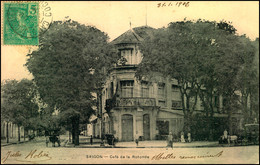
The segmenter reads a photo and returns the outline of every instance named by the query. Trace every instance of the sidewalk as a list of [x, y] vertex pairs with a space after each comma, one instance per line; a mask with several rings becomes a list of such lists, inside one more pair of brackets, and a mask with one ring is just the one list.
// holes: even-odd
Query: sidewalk
[[[106, 141], [103, 142], [105, 142], [104, 146], [100, 146], [101, 142], [101, 140], [99, 139], [93, 139], [93, 144], [91, 145], [88, 137], [81, 137], [80, 140], [80, 145], [74, 147], [80, 148], [166, 148], [166, 141], [159, 140], [143, 141], [139, 141], [138, 147], [134, 141], [130, 142], [117, 142], [114, 147], [110, 145], [108, 145]], [[214, 147], [219, 146], [217, 141], [210, 142], [206, 141], [197, 141], [195, 142], [187, 143], [175, 142], [173, 143], [173, 147], [176, 148], [190, 148], [209, 147]], [[73, 147], [75, 146], [73, 144], [69, 143], [63, 146], [66, 147]]]
[[[93, 139], [93, 143], [91, 146], [90, 141], [90, 137], [82, 136], [80, 136], [80, 144], [79, 146], [75, 146], [70, 141], [69, 143], [69, 139], [67, 135], [61, 135], [60, 137], [61, 143], [61, 147], [74, 148], [125, 148], [166, 148], [166, 141], [164, 140], [159, 140], [143, 141], [139, 141], [138, 147], [134, 141], [130, 142], [119, 142], [115, 143], [115, 147], [108, 144], [106, 140], [104, 140], [104, 146], [100, 146], [101, 142], [101, 139]], [[174, 142], [173, 144], [173, 148], [190, 148], [209, 147], [219, 147], [219, 145], [217, 141], [212, 142], [204, 141], [193, 141], [195, 142], [188, 143]], [[18, 142], [18, 139], [10, 139], [8, 144], [7, 142], [6, 144], [6, 140], [1, 140], [1, 146], [5, 146], [14, 144], [18, 144], [26, 142], [30, 142], [29, 141], [27, 137], [25, 141], [22, 137], [20, 142]], [[33, 141], [39, 142], [41, 143], [45, 143], [45, 137], [36, 137]]]
[[[123, 147], [132, 148], [166, 148], [166, 141], [153, 140], [151, 141], [139, 141], [139, 143], [137, 147], [135, 142], [119, 142], [115, 145], [118, 147], [125, 148]], [[199, 142], [184, 143], [178, 142], [174, 142], [173, 145], [174, 148], [189, 148], [206, 147], [213, 147], [218, 145], [218, 142], [216, 142], [198, 141]]]
[[18, 142], [18, 138], [9, 138], [9, 142], [8, 144], [6, 139], [2, 140], [1, 141], [1, 146], [6, 146], [14, 144], [18, 144], [26, 142], [30, 141], [29, 140], [28, 138], [25, 138], [25, 141], [23, 137], [21, 137], [20, 140], [20, 142]]

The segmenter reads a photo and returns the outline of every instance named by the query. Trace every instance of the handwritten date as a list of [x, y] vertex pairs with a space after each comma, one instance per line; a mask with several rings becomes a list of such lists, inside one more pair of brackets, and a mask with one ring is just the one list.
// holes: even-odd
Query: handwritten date
[[191, 3], [187, 2], [173, 2], [175, 3], [171, 2], [165, 2], [163, 3], [158, 3], [157, 6], [159, 9], [161, 7], [174, 6], [174, 5], [178, 7], [182, 6], [187, 7], [189, 7], [189, 5]]

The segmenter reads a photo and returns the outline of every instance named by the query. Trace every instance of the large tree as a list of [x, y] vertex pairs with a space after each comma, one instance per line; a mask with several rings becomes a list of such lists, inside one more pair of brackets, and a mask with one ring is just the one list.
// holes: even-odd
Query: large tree
[[255, 51], [251, 44], [249, 40], [242, 36], [238, 36], [235, 29], [230, 22], [222, 21], [218, 23], [213, 22], [215, 26], [219, 30], [215, 30], [211, 33], [214, 35], [209, 36], [210, 40], [209, 45], [210, 50], [208, 53], [204, 53], [200, 54], [200, 59], [201, 63], [200, 66], [201, 70], [200, 79], [199, 83], [204, 87], [200, 89], [199, 95], [203, 105], [205, 111], [208, 118], [208, 123], [209, 139], [213, 139], [213, 133], [215, 128], [213, 116], [215, 112], [223, 113], [222, 109], [220, 109], [220, 95], [225, 101], [224, 111], [228, 113], [229, 129], [232, 134], [232, 129], [231, 120], [233, 112], [237, 112], [240, 108], [238, 103], [240, 99], [238, 93], [240, 82], [238, 81], [245, 79], [244, 75], [243, 77], [239, 76], [239, 72], [245, 65], [245, 58], [249, 62], [248, 60], [251, 59], [251, 63]]
[[254, 42], [253, 40], [253, 45], [254, 45], [256, 49], [254, 59], [253, 65], [255, 69], [252, 70], [256, 70], [256, 76], [253, 78], [255, 83], [255, 89], [253, 89], [252, 94], [253, 95], [249, 98], [251, 99], [250, 102], [252, 113], [252, 118], [254, 118], [254, 122], [259, 122], [259, 38], [256, 38]]
[[26, 65], [28, 69], [33, 75], [41, 98], [52, 109], [57, 109], [67, 122], [71, 124], [73, 139], [75, 145], [79, 145], [79, 121], [86, 121], [93, 112], [92, 105], [93, 107], [95, 100], [92, 93], [97, 91], [94, 89], [101, 89], [103, 77], [105, 73], [103, 68], [110, 66], [114, 54], [115, 54], [108, 44], [108, 37], [105, 33], [94, 27], [90, 26], [86, 26], [75, 21], [69, 20], [65, 21], [55, 21], [45, 33], [41, 35], [39, 41], [40, 45], [38, 50], [28, 54], [28, 59]]
[[184, 115], [184, 121], [185, 131], [190, 131], [191, 121], [193, 113], [196, 108], [198, 97], [198, 93], [201, 87], [199, 83], [201, 61], [200, 60], [200, 54], [204, 53], [208, 53], [212, 50], [209, 48], [211, 41], [211, 34], [215, 27], [209, 22], [205, 23], [200, 20], [195, 23], [191, 21], [187, 21], [175, 22], [170, 23], [168, 27], [157, 30], [154, 35], [142, 43], [140, 47], [144, 57], [138, 69], [137, 75], [140, 79], [142, 76], [153, 75], [157, 72], [161, 73], [163, 76], [176, 79], [180, 90]]
[[252, 123], [258, 115], [259, 105], [259, 64], [258, 66], [259, 60], [259, 43], [257, 44], [258, 41], [249, 41], [251, 40], [245, 37], [247, 36], [242, 36], [241, 39], [244, 45], [244, 49], [249, 51], [245, 52], [241, 58], [243, 60], [243, 64], [240, 69], [237, 78], [239, 91], [241, 92], [241, 97], [240, 101], [242, 106], [242, 110], [244, 115], [244, 123]]
[[33, 118], [37, 117], [39, 113], [38, 112], [39, 108], [36, 99], [36, 90], [35, 86], [31, 80], [25, 79], [20, 80], [22, 81], [12, 80], [6, 80], [1, 83], [1, 114], [4, 118], [3, 119], [18, 125], [18, 141], [20, 141], [20, 126], [24, 126], [25, 130], [28, 129], [28, 125], [32, 125], [37, 123], [30, 123], [30, 119]]
[[204, 20], [190, 21], [171, 22], [167, 28], [158, 29], [153, 36], [143, 42], [140, 47], [143, 54], [143, 59], [138, 69], [137, 77], [141, 78], [144, 76], [154, 76], [156, 72], [161, 74], [166, 77], [177, 79], [182, 99], [182, 103], [184, 115], [184, 131], [190, 131], [191, 121], [193, 113], [196, 108], [197, 101], [199, 96], [203, 104], [205, 115], [208, 119], [208, 132], [212, 127], [212, 120], [214, 112], [214, 95], [224, 95], [226, 99], [226, 104], [225, 109], [228, 114], [229, 122], [231, 119], [232, 113], [237, 105], [237, 96], [235, 91], [238, 90], [236, 78], [242, 63], [241, 56], [245, 54], [244, 47], [239, 38], [235, 33], [236, 29], [231, 24], [224, 21], [218, 23]]

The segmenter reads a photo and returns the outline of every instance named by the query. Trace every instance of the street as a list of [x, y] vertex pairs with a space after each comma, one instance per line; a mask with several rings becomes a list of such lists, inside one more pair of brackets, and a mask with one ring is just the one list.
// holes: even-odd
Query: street
[[[259, 163], [259, 146], [247, 146], [225, 147], [206, 147], [196, 148], [181, 146], [183, 147], [169, 148], [152, 148], [148, 147], [138, 148], [133, 147], [127, 148], [101, 148], [96, 145], [96, 148], [84, 148], [84, 144], [77, 147], [69, 147], [61, 144], [61, 147], [53, 147], [49, 144], [47, 148], [45, 142], [42, 138], [41, 140], [26, 142], [26, 143], [10, 145], [1, 147], [1, 163], [6, 164], [14, 163], [25, 164], [75, 164], [79, 163], [90, 164], [95, 164], [100, 163], [104, 164], [111, 163], [117, 164], [126, 163], [158, 163], [162, 164], [167, 163], [175, 164], [176, 163], [211, 163], [215, 164], [224, 163], [254, 163]], [[125, 143], [121, 142], [121, 146]]]

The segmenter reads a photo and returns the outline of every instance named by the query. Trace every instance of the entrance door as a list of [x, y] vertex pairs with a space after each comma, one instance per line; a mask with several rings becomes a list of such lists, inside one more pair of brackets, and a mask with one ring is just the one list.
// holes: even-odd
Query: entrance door
[[144, 116], [143, 114], [143, 130], [144, 140], [150, 140], [150, 119], [149, 114], [145, 114]]
[[124, 115], [122, 115], [122, 141], [133, 141], [133, 116], [128, 114]]

